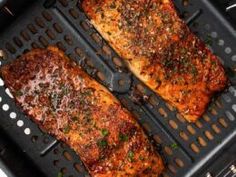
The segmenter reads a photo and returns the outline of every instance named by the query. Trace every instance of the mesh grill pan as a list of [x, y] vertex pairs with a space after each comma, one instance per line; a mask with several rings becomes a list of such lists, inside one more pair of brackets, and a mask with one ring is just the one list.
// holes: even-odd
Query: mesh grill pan
[[[166, 170], [163, 176], [167, 177], [198, 176], [205, 175], [203, 168], [206, 162], [214, 157], [222, 151], [226, 146], [235, 141], [236, 128], [235, 124], [236, 110], [236, 82], [235, 78], [236, 64], [236, 32], [223, 16], [212, 4], [209, 0], [191, 1], [187, 3], [180, 0], [176, 0], [175, 4], [180, 13], [194, 32], [208, 44], [212, 51], [219, 56], [227, 71], [232, 84], [226, 91], [218, 95], [211, 104], [201, 120], [194, 123], [187, 123], [178, 113], [174, 108], [164, 102], [159, 96], [155, 94], [146, 87], [134, 76], [130, 73], [120, 58], [108, 45], [90, 24], [80, 7], [80, 2], [73, 0], [59, 0], [57, 1], [40, 1], [36, 2], [9, 27], [0, 36], [1, 41], [0, 46], [5, 55], [1, 61], [1, 65], [5, 64], [33, 48], [46, 47], [49, 45], [56, 45], [80, 65], [92, 76], [112, 91], [120, 100], [136, 117], [163, 156], [166, 161]], [[45, 175], [50, 177], [57, 176], [61, 171], [66, 177], [79, 176], [89, 176], [78, 156], [64, 144], [57, 141], [52, 137], [43, 132], [32, 122], [27, 118], [15, 104], [8, 89], [4, 87], [4, 82], [0, 79], [0, 117], [0, 125], [11, 138], [39, 168]]]

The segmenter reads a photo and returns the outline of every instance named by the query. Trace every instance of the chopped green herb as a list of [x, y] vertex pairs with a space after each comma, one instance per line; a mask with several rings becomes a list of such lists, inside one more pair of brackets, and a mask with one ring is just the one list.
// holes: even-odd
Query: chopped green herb
[[122, 133], [120, 133], [119, 136], [119, 140], [123, 142], [128, 141], [129, 137], [126, 135]]
[[211, 36], [209, 35], [208, 34], [205, 40], [205, 43], [210, 46], [213, 44], [213, 41]]
[[107, 148], [106, 147], [108, 146], [108, 142], [104, 139], [100, 140], [97, 142], [97, 144], [101, 149]]
[[66, 128], [65, 126], [63, 132], [66, 134], [68, 134], [71, 128], [69, 125], [66, 125]]
[[177, 143], [173, 143], [172, 145], [171, 143], [171, 148], [173, 149], [177, 149], [178, 147]]
[[144, 157], [140, 155], [139, 158], [141, 161], [144, 161]]
[[133, 162], [134, 160], [134, 152], [133, 151], [129, 151], [128, 154], [128, 158], [130, 162]]
[[109, 131], [107, 129], [103, 129], [102, 128], [101, 133], [104, 137], [108, 135], [109, 135]]
[[63, 177], [63, 173], [61, 172], [59, 172], [57, 176], [58, 177]]

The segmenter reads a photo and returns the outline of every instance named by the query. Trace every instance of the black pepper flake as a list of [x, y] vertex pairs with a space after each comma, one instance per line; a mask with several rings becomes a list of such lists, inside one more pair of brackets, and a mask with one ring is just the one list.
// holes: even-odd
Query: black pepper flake
[[103, 129], [102, 128], [101, 133], [104, 137], [109, 135], [109, 131], [107, 129]]
[[133, 151], [129, 151], [128, 154], [128, 160], [131, 162], [135, 161], [134, 160], [134, 152]]
[[15, 93], [16, 96], [18, 97], [23, 95], [23, 92], [21, 90], [17, 90]]
[[117, 8], [116, 7], [116, 5], [114, 1], [110, 4], [110, 8], [113, 9]]

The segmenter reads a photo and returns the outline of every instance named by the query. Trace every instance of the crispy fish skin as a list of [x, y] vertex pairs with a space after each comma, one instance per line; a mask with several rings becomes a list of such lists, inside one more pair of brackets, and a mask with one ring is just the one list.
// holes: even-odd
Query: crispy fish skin
[[228, 80], [222, 65], [217, 57], [210, 52], [202, 41], [193, 34], [186, 25], [179, 17], [171, 0], [83, 0], [82, 7], [94, 26], [98, 31], [127, 63], [130, 69], [138, 78], [170, 104], [178, 109], [178, 110], [188, 122], [194, 122], [203, 115], [213, 95], [217, 92], [221, 91], [226, 87]]
[[46, 49], [35, 49], [23, 55], [9, 64], [1, 67], [0, 72], [7, 86], [15, 98], [17, 103], [29, 117], [39, 125], [44, 130], [70, 146], [81, 158], [92, 177], [106, 177], [139, 176], [156, 177], [163, 171], [164, 167], [161, 157], [156, 153], [154, 148], [135, 119], [108, 90], [86, 74], [76, 63], [66, 57], [64, 53], [55, 47], [49, 47]]

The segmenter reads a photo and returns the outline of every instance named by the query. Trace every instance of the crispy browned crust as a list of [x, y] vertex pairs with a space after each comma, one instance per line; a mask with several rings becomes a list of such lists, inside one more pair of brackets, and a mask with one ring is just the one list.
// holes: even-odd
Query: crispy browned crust
[[94, 26], [116, 51], [119, 55], [125, 59], [130, 69], [136, 76], [168, 102], [177, 108], [182, 115], [190, 122], [195, 121], [203, 114], [213, 94], [224, 89], [227, 84], [227, 78], [223, 68], [217, 57], [208, 50], [202, 41], [192, 34], [189, 29], [178, 16], [171, 0], [83, 0], [82, 7]]
[[95, 177], [130, 176], [154, 176], [158, 176], [164, 168], [163, 163], [159, 155], [154, 151], [154, 147], [150, 144], [146, 136], [131, 114], [125, 109], [121, 105], [115, 97], [106, 89], [91, 78], [78, 66], [64, 55], [65, 54], [54, 47], [50, 47], [47, 49], [39, 49], [33, 50], [22, 56], [6, 66], [2, 67], [0, 71], [6, 85], [10, 90], [23, 111], [43, 129], [58, 139], [63, 141], [71, 147], [81, 158], [91, 175]]

